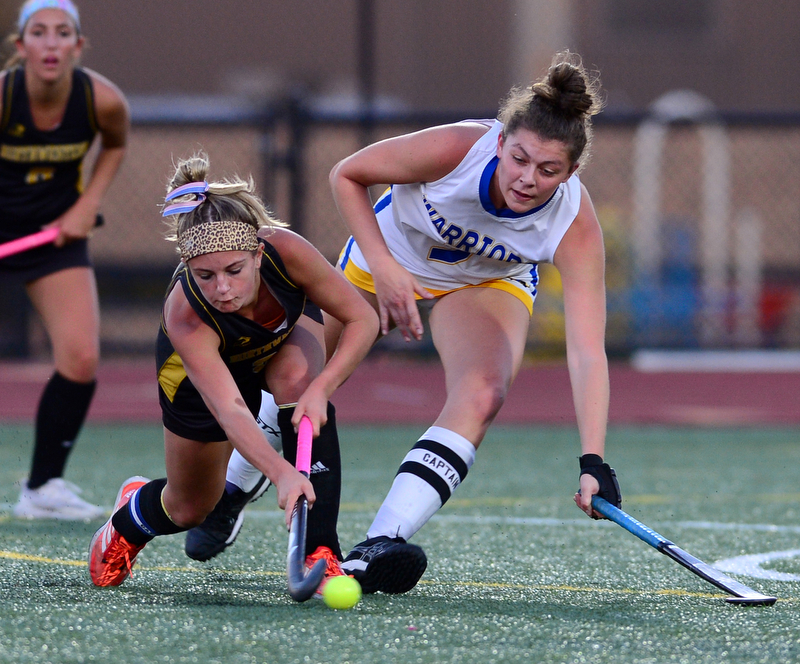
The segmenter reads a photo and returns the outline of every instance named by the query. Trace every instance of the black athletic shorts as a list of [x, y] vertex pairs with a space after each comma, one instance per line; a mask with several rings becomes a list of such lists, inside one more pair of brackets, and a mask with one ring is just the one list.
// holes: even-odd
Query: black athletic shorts
[[[203, 443], [207, 443], [225, 441], [229, 438], [205, 404], [201, 396], [186, 377], [171, 402], [159, 385], [159, 400], [162, 411], [162, 421], [165, 428], [175, 434], [187, 439]], [[258, 414], [261, 403], [261, 389], [241, 390], [246, 404], [255, 419]]]
[[70, 243], [61, 248], [57, 248], [52, 243], [0, 259], [0, 278], [11, 277], [18, 282], [29, 283], [50, 274], [74, 267], [92, 267], [88, 251], [88, 242], [85, 238]]
[[[74, 241], [58, 249], [51, 243], [10, 256], [0, 260], [0, 278], [11, 277], [19, 283], [29, 283], [47, 275], [67, 269], [77, 267], [93, 267], [88, 250], [88, 243], [86, 239]], [[5, 242], [13, 240], [19, 237], [0, 230], [0, 242]], [[94, 228], [104, 226], [104, 221], [103, 215], [97, 214]]]
[[[199, 442], [218, 442], [228, 440], [227, 435], [208, 408], [196, 388], [185, 378], [171, 402], [159, 385], [158, 390], [163, 424], [166, 429], [181, 437]], [[255, 418], [259, 414], [261, 403], [261, 386], [251, 385], [240, 390], [248, 408]], [[322, 312], [316, 304], [307, 301], [302, 314], [319, 323], [323, 322]]]

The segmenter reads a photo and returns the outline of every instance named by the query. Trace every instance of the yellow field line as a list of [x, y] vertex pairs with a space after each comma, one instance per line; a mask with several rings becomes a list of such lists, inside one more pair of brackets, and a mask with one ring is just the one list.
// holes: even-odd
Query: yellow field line
[[[208, 573], [247, 574], [251, 574], [257, 576], [279, 576], [284, 574], [277, 572], [233, 570], [221, 570], [217, 568], [204, 569], [200, 569], [188, 567], [166, 567], [162, 566], [146, 567], [137, 565], [135, 570], [150, 571], [187, 572], [191, 572], [203, 574]], [[0, 559], [4, 559], [60, 565], [78, 567], [86, 567], [88, 563], [85, 561], [80, 561], [68, 560], [0, 550]]]

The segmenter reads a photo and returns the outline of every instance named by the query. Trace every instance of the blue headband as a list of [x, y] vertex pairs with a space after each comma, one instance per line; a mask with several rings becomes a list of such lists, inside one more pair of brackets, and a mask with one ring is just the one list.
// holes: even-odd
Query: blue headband
[[51, 8], [60, 9], [70, 16], [74, 22], [77, 31], [80, 32], [80, 23], [78, 10], [71, 0], [29, 0], [21, 8], [17, 26], [19, 35], [21, 36], [29, 19], [37, 12], [43, 9]]
[[176, 214], [182, 214], [190, 211], [196, 208], [206, 200], [206, 194], [209, 188], [208, 182], [193, 182], [185, 184], [174, 189], [166, 196], [165, 201], [166, 202], [182, 196], [194, 194], [196, 199], [177, 203], [165, 206], [162, 211], [162, 216], [166, 216]]

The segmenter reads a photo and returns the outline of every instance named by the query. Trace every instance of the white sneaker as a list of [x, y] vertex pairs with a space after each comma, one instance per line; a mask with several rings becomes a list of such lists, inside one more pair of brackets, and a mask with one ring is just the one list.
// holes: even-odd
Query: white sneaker
[[78, 486], [61, 478], [53, 478], [36, 489], [28, 489], [27, 481], [23, 481], [19, 502], [13, 507], [13, 514], [18, 517], [32, 519], [46, 518], [68, 520], [81, 520], [98, 518], [106, 515], [106, 509], [93, 505], [82, 499], [77, 494], [82, 491]]

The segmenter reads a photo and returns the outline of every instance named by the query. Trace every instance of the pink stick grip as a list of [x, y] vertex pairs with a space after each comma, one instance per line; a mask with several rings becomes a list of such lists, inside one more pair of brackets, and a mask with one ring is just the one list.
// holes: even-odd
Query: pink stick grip
[[0, 244], [0, 259], [52, 242], [58, 236], [59, 230], [57, 227], [53, 227], [6, 243]]
[[310, 473], [311, 459], [311, 445], [313, 433], [313, 427], [311, 421], [307, 416], [303, 416], [298, 428], [298, 441], [296, 467], [298, 471], [308, 474]]

